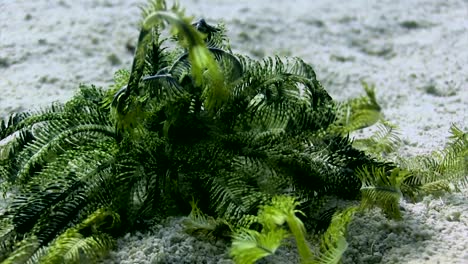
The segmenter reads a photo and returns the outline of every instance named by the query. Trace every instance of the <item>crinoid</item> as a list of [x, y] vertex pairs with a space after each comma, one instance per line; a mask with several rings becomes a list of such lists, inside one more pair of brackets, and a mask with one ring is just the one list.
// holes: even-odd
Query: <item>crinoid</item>
[[[395, 200], [385, 203], [371, 203], [370, 199], [378, 199], [379, 184], [393, 185], [385, 177], [402, 178], [394, 164], [370, 155], [354, 147], [347, 132], [378, 121], [380, 109], [371, 88], [366, 90], [368, 95], [344, 105], [335, 103], [317, 79], [312, 67], [299, 58], [283, 59], [277, 57], [256, 61], [244, 56], [232, 53], [222, 25], [210, 26], [203, 19], [192, 24], [178, 6], [167, 7], [163, 0], [154, 0], [143, 11], [141, 29], [131, 71], [119, 70], [115, 75], [115, 84], [106, 90], [90, 85], [83, 85], [71, 100], [63, 104], [54, 104], [42, 110], [16, 114], [0, 124], [0, 140], [6, 143], [0, 146], [0, 174], [3, 190], [13, 194], [12, 202], [0, 217], [0, 259], [6, 263], [94, 263], [114, 247], [116, 238], [133, 230], [144, 229], [169, 216], [190, 214], [199, 220], [208, 215], [232, 229], [249, 228], [257, 232], [260, 227], [286, 234], [274, 228], [286, 221], [300, 244], [301, 254], [308, 255], [304, 242], [305, 226], [309, 231], [323, 224], [336, 223], [326, 237], [324, 258], [337, 259], [345, 248], [343, 233], [354, 209], [337, 213], [322, 208], [325, 197], [334, 196], [346, 199], [358, 199], [364, 181], [367, 192], [366, 204], [394, 205]], [[378, 172], [379, 178], [375, 181], [367, 175], [371, 172]], [[397, 214], [395, 207], [388, 213]], [[307, 216], [294, 215], [300, 211]], [[170, 35], [165, 29], [171, 27]]]

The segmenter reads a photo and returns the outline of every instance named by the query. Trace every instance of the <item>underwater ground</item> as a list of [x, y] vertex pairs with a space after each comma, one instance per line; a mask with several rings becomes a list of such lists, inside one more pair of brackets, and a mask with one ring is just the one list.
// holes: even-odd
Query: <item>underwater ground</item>
[[[361, 80], [375, 84], [380, 105], [387, 120], [399, 127], [403, 143], [397, 154], [404, 157], [426, 154], [443, 148], [452, 122], [465, 132], [468, 128], [468, 0], [422, 0], [406, 1], [384, 0], [374, 4], [365, 0], [348, 1], [314, 0], [277, 1], [273, 0], [194, 0], [179, 2], [196, 18], [204, 17], [209, 23], [225, 22], [233, 51], [259, 58], [270, 55], [301, 57], [312, 65], [324, 86], [337, 101], [362, 95]], [[120, 68], [129, 68], [138, 32], [139, 4], [145, 4], [144, 0], [23, 1], [1, 0], [0, 41], [0, 118], [13, 112], [46, 105], [53, 101], [64, 101], [71, 97], [81, 82], [105, 86], [111, 84], [114, 71]], [[446, 194], [440, 197], [429, 196], [419, 203], [402, 202], [403, 221], [388, 221], [378, 210], [359, 215], [351, 224], [348, 237], [349, 247], [343, 258], [343, 263], [468, 263], [468, 193], [466, 189], [460, 193]], [[151, 233], [128, 235], [119, 240], [119, 247], [105, 263], [228, 263], [227, 244], [202, 242], [183, 233], [179, 218], [172, 218], [154, 228]], [[292, 243], [262, 263], [297, 263], [297, 254]], [[0, 199], [0, 211], [6, 202]]]

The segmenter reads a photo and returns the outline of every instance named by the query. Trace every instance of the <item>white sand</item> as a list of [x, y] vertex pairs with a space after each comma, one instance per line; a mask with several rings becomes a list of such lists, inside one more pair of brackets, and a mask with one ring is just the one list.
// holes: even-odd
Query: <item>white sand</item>
[[[463, 130], [467, 131], [468, 80], [468, 0], [451, 0], [379, 1], [377, 5], [369, 1], [298, 0], [294, 1], [199, 0], [195, 1], [181, 1], [188, 14], [206, 18], [212, 24], [222, 19], [226, 24], [234, 51], [261, 57], [276, 54], [283, 56], [299, 56], [312, 64], [325, 87], [335, 99], [342, 100], [362, 94], [360, 79], [376, 85], [378, 99], [388, 120], [398, 125], [405, 143], [400, 150], [402, 156], [412, 156], [443, 148], [451, 124], [455, 123]], [[35, 1], [0, 0], [0, 118], [12, 112], [46, 105], [55, 100], [64, 101], [71, 97], [81, 82], [107, 86], [112, 82], [113, 72], [122, 67], [129, 68], [132, 55], [125, 46], [136, 42], [139, 13], [138, 4], [146, 2], [133, 0]], [[465, 190], [463, 194], [449, 194], [439, 199], [428, 199], [423, 203], [411, 204], [403, 202], [405, 219], [402, 223], [387, 222], [379, 213], [371, 213], [361, 216], [351, 228], [350, 249], [344, 260], [348, 263], [468, 263], [468, 218], [467, 195]], [[138, 264], [149, 260], [149, 252], [138, 258]], [[126, 245], [124, 239], [120, 252], [131, 245], [132, 235]], [[139, 241], [155, 241], [150, 237], [140, 237]], [[127, 254], [127, 263], [137, 263]], [[451, 214], [461, 214], [454, 221]], [[287, 258], [287, 253], [283, 252], [281, 260]]]

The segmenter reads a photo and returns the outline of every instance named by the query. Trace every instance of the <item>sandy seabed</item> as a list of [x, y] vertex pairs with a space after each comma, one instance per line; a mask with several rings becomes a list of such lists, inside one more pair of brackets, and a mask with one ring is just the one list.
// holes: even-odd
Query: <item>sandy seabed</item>
[[[376, 85], [378, 99], [387, 120], [398, 126], [404, 143], [399, 152], [400, 156], [409, 157], [442, 149], [449, 134], [449, 125], [454, 124], [467, 131], [468, 82], [468, 0], [365, 1], [298, 0], [294, 1], [201, 0], [197, 1], [179, 1], [189, 15], [206, 18], [209, 23], [225, 22], [233, 51], [259, 58], [272, 55], [301, 57], [313, 66], [320, 81], [336, 100], [343, 100], [363, 94], [361, 79]], [[14, 112], [47, 105], [53, 101], [64, 101], [70, 98], [81, 83], [107, 86], [112, 83], [113, 74], [118, 68], [130, 68], [132, 54], [127, 47], [135, 44], [138, 32], [139, 5], [146, 2], [133, 0], [33, 1], [0, 0], [0, 113], [0, 117], [5, 117]], [[349, 248], [343, 259], [345, 263], [468, 263], [468, 212], [467, 192], [448, 194], [439, 198], [428, 197], [418, 204], [403, 202], [404, 222], [388, 221], [377, 211], [360, 215], [350, 226]], [[180, 219], [168, 219], [167, 223], [158, 226], [152, 234], [129, 235], [119, 240], [119, 248], [113, 253], [106, 263], [185, 263], [204, 263], [196, 254], [203, 255], [207, 263], [230, 263], [225, 252], [226, 245], [203, 245], [184, 235], [180, 228]], [[268, 263], [297, 263], [296, 254], [282, 248]]]

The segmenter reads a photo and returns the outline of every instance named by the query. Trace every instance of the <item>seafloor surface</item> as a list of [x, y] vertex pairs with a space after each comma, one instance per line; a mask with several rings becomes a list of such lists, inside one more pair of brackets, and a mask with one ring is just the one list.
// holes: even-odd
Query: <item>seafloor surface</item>
[[[342, 100], [362, 94], [361, 79], [377, 86], [377, 96], [387, 120], [399, 126], [404, 144], [398, 152], [403, 156], [412, 156], [443, 148], [451, 124], [455, 123], [463, 130], [467, 131], [468, 84], [468, 0], [365, 1], [298, 0], [294, 1], [201, 0], [197, 1], [180, 1], [187, 14], [205, 18], [212, 23], [225, 21], [233, 50], [257, 57], [273, 55], [301, 57], [314, 66], [319, 79], [335, 99]], [[81, 82], [107, 86], [112, 82], [113, 72], [120, 68], [129, 68], [132, 54], [127, 47], [134, 45], [138, 33], [139, 5], [146, 2], [133, 0], [35, 1], [0, 0], [0, 116], [4, 117], [13, 112], [46, 105], [54, 100], [63, 101], [70, 98]], [[344, 258], [344, 263], [468, 263], [468, 213], [467, 192], [448, 194], [439, 198], [428, 197], [422, 202], [414, 204], [403, 202], [404, 222], [387, 221], [378, 211], [360, 215], [350, 226], [349, 238], [350, 246]], [[151, 234], [129, 235], [119, 241], [119, 249], [112, 253], [108, 263], [195, 263], [204, 259], [211, 263], [228, 263], [225, 244], [203, 243], [182, 233], [179, 219], [170, 219]], [[284, 247], [268, 263], [293, 263], [297, 261], [294, 247]]]

